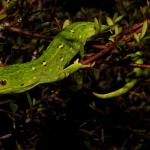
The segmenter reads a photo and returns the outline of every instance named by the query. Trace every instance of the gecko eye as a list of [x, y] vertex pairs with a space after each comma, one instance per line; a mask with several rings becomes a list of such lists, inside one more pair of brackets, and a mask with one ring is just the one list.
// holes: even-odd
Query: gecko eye
[[0, 80], [0, 85], [4, 85], [2, 86], [6, 85], [7, 81], [6, 83], [6, 80]]

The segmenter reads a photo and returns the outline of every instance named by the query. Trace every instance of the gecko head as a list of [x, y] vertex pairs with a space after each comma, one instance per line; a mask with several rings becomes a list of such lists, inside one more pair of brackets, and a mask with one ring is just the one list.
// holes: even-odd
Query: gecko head
[[63, 37], [63, 39], [66, 39], [68, 41], [80, 41], [80, 43], [84, 42], [83, 43], [89, 38], [97, 34], [98, 32], [98, 31], [95, 26], [95, 23], [93, 22], [75, 22], [77, 23], [73, 23], [73, 24], [67, 26], [67, 28], [66, 26], [62, 32], [60, 32], [59, 36]]
[[31, 78], [31, 80], [26, 81], [28, 82], [20, 81], [19, 79], [19, 82], [15, 82], [17, 81], [13, 79], [0, 79], [0, 94], [7, 94], [20, 93], [28, 90], [34, 87], [38, 84], [38, 80], [34, 77], [35, 78]]
[[95, 27], [95, 23], [93, 22], [85, 22], [81, 23], [82, 24], [78, 27], [81, 29], [79, 29], [77, 34], [79, 39], [82, 40], [86, 40], [91, 37], [97, 34], [98, 32], [98, 31]]

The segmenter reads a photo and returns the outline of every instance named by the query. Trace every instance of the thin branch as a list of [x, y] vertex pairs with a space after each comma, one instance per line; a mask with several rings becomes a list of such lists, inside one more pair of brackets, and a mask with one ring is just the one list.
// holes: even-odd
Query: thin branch
[[129, 64], [129, 66], [134, 67], [141, 68], [150, 69], [150, 64], [137, 64], [131, 63], [133, 64]]
[[98, 58], [104, 55], [110, 51], [111, 49], [112, 51], [113, 46], [112, 45], [108, 45], [106, 48], [97, 53], [90, 57], [85, 60], [81, 61], [82, 64], [90, 64], [88, 63], [92, 62]]
[[14, 32], [20, 33], [25, 35], [34, 37], [35, 38], [42, 39], [51, 40], [54, 38], [51, 36], [47, 36], [40, 33], [34, 33], [30, 31], [19, 29], [21, 28], [13, 27], [9, 27], [8, 29]]

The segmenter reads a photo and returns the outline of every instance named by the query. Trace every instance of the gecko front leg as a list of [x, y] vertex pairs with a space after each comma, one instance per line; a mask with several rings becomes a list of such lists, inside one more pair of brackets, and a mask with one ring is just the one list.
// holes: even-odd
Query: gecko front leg
[[84, 65], [78, 62], [78, 58], [74, 63], [70, 65], [66, 68], [59, 72], [58, 76], [58, 80], [60, 80], [66, 77], [67, 77], [74, 72], [82, 68], [88, 67], [91, 65]]

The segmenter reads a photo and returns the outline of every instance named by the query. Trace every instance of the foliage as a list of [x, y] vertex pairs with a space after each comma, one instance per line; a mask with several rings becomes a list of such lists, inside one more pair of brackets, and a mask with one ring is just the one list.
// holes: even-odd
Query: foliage
[[[149, 25], [150, 5], [148, 0], [123, 0], [107, 0], [103, 3], [99, 4], [99, 0], [88, 1], [85, 5], [79, 0], [74, 1], [64, 0], [66, 1], [56, 0], [2, 0], [0, 3], [0, 58], [1, 66], [17, 63], [27, 62], [39, 57], [56, 34], [61, 31], [64, 22], [67, 18], [73, 22], [78, 21], [93, 21], [96, 17], [99, 23], [109, 26], [108, 32], [103, 32], [86, 43], [84, 59], [82, 60], [83, 64], [88, 62], [93, 63], [93, 67], [79, 71], [66, 79], [60, 82], [52, 84], [45, 84], [37, 87], [25, 93], [13, 95], [4, 95], [0, 96], [0, 117], [1, 121], [0, 140], [0, 149], [13, 150], [32, 149], [57, 149], [61, 148], [70, 149], [79, 149], [92, 150], [105, 149], [130, 150], [149, 149], [149, 136], [150, 132], [149, 128], [150, 122], [149, 116], [150, 108], [149, 101], [150, 93], [149, 95], [150, 88], [149, 71], [145, 68], [149, 67], [150, 61], [149, 45], [150, 35]], [[138, 51], [143, 52], [144, 65], [142, 67], [144, 71], [137, 85], [126, 94], [109, 100], [102, 100], [98, 99], [91, 94], [93, 90], [106, 93], [118, 88], [124, 84], [126, 77], [135, 77], [131, 70], [136, 66], [128, 55], [128, 53]], [[101, 51], [105, 52], [102, 56], [97, 56]], [[106, 51], [109, 46], [110, 51]], [[90, 60], [93, 55], [94, 59]], [[69, 143], [72, 145], [70, 148]]]

